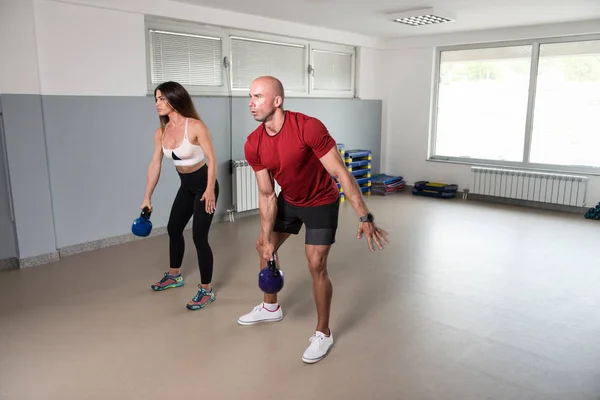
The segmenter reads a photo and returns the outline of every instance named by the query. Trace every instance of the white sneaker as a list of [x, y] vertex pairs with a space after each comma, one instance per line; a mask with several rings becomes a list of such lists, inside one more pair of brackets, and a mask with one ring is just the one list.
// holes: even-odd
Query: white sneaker
[[325, 334], [317, 330], [309, 340], [311, 343], [304, 353], [302, 359], [306, 363], [315, 363], [319, 361], [326, 356], [330, 349], [333, 345], [333, 336], [331, 332], [329, 336], [325, 336]]
[[264, 307], [264, 303], [257, 306], [249, 313], [242, 316], [238, 319], [238, 324], [243, 325], [252, 325], [257, 323], [266, 322], [276, 322], [281, 320], [283, 317], [281, 306], [279, 304], [277, 310], [273, 311], [268, 310]]

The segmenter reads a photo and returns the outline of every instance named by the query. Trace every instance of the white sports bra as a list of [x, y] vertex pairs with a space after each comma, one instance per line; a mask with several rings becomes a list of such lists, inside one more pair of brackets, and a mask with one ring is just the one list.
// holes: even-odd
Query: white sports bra
[[179, 147], [175, 149], [166, 149], [163, 144], [162, 148], [164, 155], [173, 160], [174, 165], [179, 166], [189, 166], [194, 165], [204, 160], [204, 153], [201, 146], [193, 144], [189, 141], [187, 133], [188, 121], [186, 117], [185, 125], [185, 129], [183, 141]]

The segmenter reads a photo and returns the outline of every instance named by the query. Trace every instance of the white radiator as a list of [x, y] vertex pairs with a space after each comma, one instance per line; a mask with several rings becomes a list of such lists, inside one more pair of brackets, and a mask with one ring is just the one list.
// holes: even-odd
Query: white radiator
[[[255, 172], [246, 160], [234, 160], [233, 163], [232, 186], [234, 204], [234, 209], [230, 211], [240, 212], [258, 209], [259, 205], [258, 187]], [[281, 189], [278, 183], [274, 180], [274, 185], [276, 196], [280, 193]], [[231, 212], [230, 212], [230, 220], [234, 220]]]
[[554, 173], [547, 173], [500, 168], [478, 167], [470, 167], [474, 177], [472, 193], [500, 197], [555, 204], [584, 207], [586, 198], [588, 177], [584, 176]]

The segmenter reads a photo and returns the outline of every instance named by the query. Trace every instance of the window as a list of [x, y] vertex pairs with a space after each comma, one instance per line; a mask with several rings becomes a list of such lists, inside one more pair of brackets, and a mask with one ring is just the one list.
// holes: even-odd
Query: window
[[354, 94], [355, 69], [355, 55], [353, 51], [336, 51], [320, 46], [311, 48], [311, 75], [312, 79], [311, 90], [316, 93], [335, 95], [350, 95]]
[[165, 81], [173, 80], [191, 87], [197, 86], [218, 87], [223, 86], [223, 77], [221, 72], [222, 52], [222, 44], [220, 38], [159, 31], [155, 30], [149, 30], [151, 66], [151, 82], [155, 85]]
[[600, 158], [596, 149], [600, 147], [600, 136], [594, 131], [600, 120], [600, 40], [577, 41], [565, 40], [526, 41], [483, 47], [466, 46], [439, 50], [431, 152], [430, 159], [568, 170], [583, 172], [600, 172]]
[[262, 75], [276, 76], [283, 84], [286, 92], [290, 91], [304, 93], [307, 88], [306, 81], [307, 77], [304, 66], [306, 65], [306, 45], [274, 42], [237, 37], [231, 37], [231, 55], [232, 85], [233, 89], [243, 89], [247, 91], [255, 78]]
[[600, 40], [571, 43], [541, 44], [540, 48], [539, 63], [538, 67], [530, 160], [535, 163], [565, 165], [584, 165], [600, 167], [600, 133], [597, 128], [600, 122]]
[[146, 20], [148, 71], [148, 92], [152, 92], [159, 83], [169, 80], [174, 80], [184, 85], [192, 95], [222, 95], [247, 96], [252, 81], [259, 76], [266, 75], [276, 76], [282, 81], [287, 96], [354, 97], [356, 50], [351, 46], [329, 44], [300, 39], [287, 38], [214, 27], [206, 27], [191, 23], [168, 22], [148, 16]]

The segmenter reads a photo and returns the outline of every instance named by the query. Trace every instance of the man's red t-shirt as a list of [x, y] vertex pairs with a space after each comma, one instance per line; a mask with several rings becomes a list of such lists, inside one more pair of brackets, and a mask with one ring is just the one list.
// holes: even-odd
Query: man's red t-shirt
[[331, 150], [336, 144], [323, 123], [316, 118], [292, 111], [285, 111], [285, 120], [280, 132], [274, 136], [268, 135], [263, 123], [248, 136], [245, 145], [245, 157], [250, 166], [257, 172], [266, 168], [281, 187], [284, 199], [292, 205], [302, 207], [315, 206], [333, 203], [340, 197], [339, 189], [334, 181], [319, 159]]

